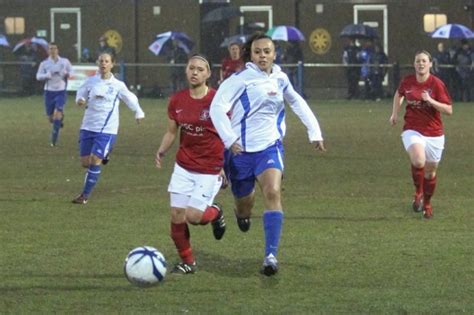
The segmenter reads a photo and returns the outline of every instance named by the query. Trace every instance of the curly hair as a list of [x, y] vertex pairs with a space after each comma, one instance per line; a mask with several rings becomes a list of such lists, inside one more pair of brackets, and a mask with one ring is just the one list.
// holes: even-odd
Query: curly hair
[[269, 39], [274, 45], [273, 39], [269, 36], [264, 33], [260, 32], [257, 32], [252, 35], [242, 47], [242, 61], [247, 62], [251, 61], [251, 47], [253, 42], [257, 40], [264, 39]]

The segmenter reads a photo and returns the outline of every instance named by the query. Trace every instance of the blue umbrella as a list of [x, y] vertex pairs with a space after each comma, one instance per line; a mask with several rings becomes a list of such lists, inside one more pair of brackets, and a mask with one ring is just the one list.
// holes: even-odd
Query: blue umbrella
[[340, 37], [361, 38], [369, 39], [372, 38], [378, 38], [378, 35], [375, 29], [367, 25], [363, 24], [350, 24], [345, 26], [339, 35]]
[[170, 43], [174, 41], [178, 47], [182, 48], [187, 54], [190, 52], [194, 45], [194, 43], [188, 35], [184, 32], [180, 32], [168, 31], [169, 32], [162, 33], [157, 35], [155, 41], [147, 48], [156, 55], [163, 53], [166, 49], [170, 48]]
[[435, 31], [431, 33], [431, 37], [434, 38], [443, 38], [450, 39], [448, 38], [465, 39], [470, 39], [474, 38], [474, 32], [472, 31], [467, 27], [463, 25], [459, 24], [445, 24], [445, 25], [438, 27]]
[[10, 47], [10, 45], [5, 35], [1, 34], [0, 35], [0, 46], [6, 47]]

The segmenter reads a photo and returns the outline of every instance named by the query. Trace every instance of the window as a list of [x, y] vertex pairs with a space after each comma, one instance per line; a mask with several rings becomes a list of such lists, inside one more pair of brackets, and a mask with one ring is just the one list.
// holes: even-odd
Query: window
[[429, 13], [431, 14], [425, 14], [423, 19], [424, 29], [425, 32], [432, 32], [437, 28], [443, 25], [447, 24], [447, 18], [446, 14], [435, 14]]
[[6, 18], [5, 19], [5, 32], [10, 35], [13, 34], [24, 34], [25, 32], [25, 21], [23, 17], [8, 17]]

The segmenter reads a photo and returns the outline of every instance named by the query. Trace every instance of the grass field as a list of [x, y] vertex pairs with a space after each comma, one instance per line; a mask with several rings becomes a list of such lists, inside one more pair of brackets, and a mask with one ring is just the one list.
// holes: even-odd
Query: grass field
[[446, 148], [438, 176], [438, 186], [433, 201], [435, 217], [427, 222], [411, 210], [412, 187], [408, 160], [399, 137], [401, 127], [389, 127], [390, 103], [326, 101], [311, 102], [318, 115], [324, 132], [328, 152], [320, 154], [309, 146], [305, 130], [292, 113], [288, 115], [288, 133], [285, 140], [286, 160], [283, 199], [286, 214], [279, 256], [281, 271], [276, 277], [266, 278], [258, 274], [263, 256], [262, 205], [258, 198], [250, 232], [239, 232], [232, 214], [232, 197], [228, 190], [217, 196], [227, 213], [228, 232], [220, 242], [213, 239], [210, 227], [191, 227], [192, 242], [200, 268], [197, 274], [183, 277], [169, 274], [162, 285], [147, 289], [132, 287], [123, 276], [123, 260], [131, 248], [146, 244], [161, 249], [170, 265], [178, 260], [169, 235], [168, 197], [166, 191], [173, 164], [172, 153], [166, 158], [164, 170], [154, 168], [154, 155], [166, 127], [166, 101], [145, 99], [141, 103], [147, 115], [144, 124], [137, 126], [126, 106], [122, 106], [120, 132], [111, 162], [103, 168], [101, 178], [87, 206], [72, 205], [71, 199], [81, 191], [83, 178], [77, 151], [77, 137], [83, 110], [73, 106], [71, 96], [66, 109], [65, 128], [61, 131], [59, 147], [49, 148], [48, 141], [50, 128], [44, 116], [41, 98], [0, 98], [1, 156], [0, 161], [0, 313], [73, 313], [80, 314], [141, 313], [205, 314], [252, 313], [285, 314], [316, 313], [440, 313], [474, 313], [474, 162], [474, 103], [455, 104], [453, 117], [444, 117], [447, 137]]

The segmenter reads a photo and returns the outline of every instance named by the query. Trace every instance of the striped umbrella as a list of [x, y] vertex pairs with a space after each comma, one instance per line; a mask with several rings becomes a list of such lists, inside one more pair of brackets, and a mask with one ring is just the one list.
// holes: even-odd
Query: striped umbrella
[[305, 39], [304, 35], [303, 34], [300, 30], [295, 27], [291, 26], [287, 26], [281, 25], [283, 26], [277, 26], [273, 27], [266, 32], [266, 35], [270, 36], [273, 40], [290, 41], [304, 41]]
[[450, 39], [448, 38], [465, 39], [470, 39], [474, 38], [474, 32], [472, 31], [467, 27], [463, 25], [459, 24], [445, 24], [445, 25], [438, 27], [431, 35], [432, 38], [443, 38]]
[[10, 47], [10, 45], [5, 35], [1, 34], [0, 35], [0, 46], [6, 47]]

